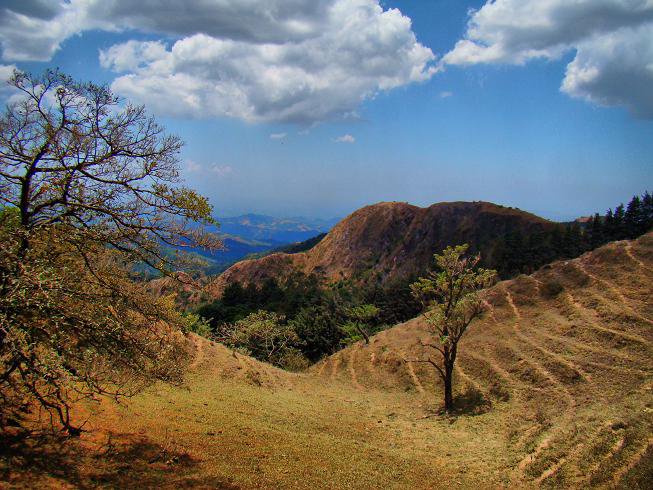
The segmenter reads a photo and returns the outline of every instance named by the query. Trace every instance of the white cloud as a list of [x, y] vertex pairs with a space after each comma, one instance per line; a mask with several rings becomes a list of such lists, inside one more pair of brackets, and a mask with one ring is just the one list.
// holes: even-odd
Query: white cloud
[[465, 38], [457, 42], [454, 48], [442, 58], [441, 65], [469, 65], [481, 63], [501, 63], [521, 65], [535, 58], [559, 59], [564, 53], [575, 50], [576, 56], [568, 66], [561, 88], [565, 93], [602, 105], [622, 105], [638, 116], [653, 117], [653, 32], [653, 0], [508, 0], [496, 0], [487, 3], [479, 10], [471, 12]]
[[439, 97], [443, 99], [452, 97], [453, 96], [453, 92], [449, 91], [442, 91], [441, 93], [440, 91]]
[[269, 135], [270, 139], [276, 140], [280, 140], [286, 138], [287, 134], [288, 133], [282, 132], [284, 133], [273, 133]]
[[192, 173], [198, 172], [202, 169], [201, 165], [195, 161], [190, 159], [185, 160], [186, 168], [189, 172], [194, 172]]
[[354, 137], [350, 134], [346, 134], [341, 136], [334, 139], [335, 143], [345, 143], [352, 144], [356, 141]]
[[0, 90], [4, 90], [12, 88], [7, 85], [8, 81], [11, 77], [16, 69], [16, 65], [4, 65], [0, 64]]
[[253, 122], [264, 121], [294, 122], [308, 125], [325, 120], [344, 118], [354, 114], [360, 103], [378, 92], [429, 79], [437, 70], [432, 63], [435, 58], [430, 49], [417, 42], [409, 19], [396, 9], [383, 10], [378, 0], [237, 0], [206, 1], [151, 0], [147, 2], [133, 2], [125, 0], [60, 0], [53, 12], [36, 15], [38, 4], [31, 13], [12, 6], [0, 11], [0, 40], [4, 59], [31, 60], [48, 60], [66, 38], [89, 29], [117, 31], [130, 29], [161, 34], [173, 39], [169, 45], [156, 41], [141, 42], [131, 41], [111, 47], [99, 53], [102, 67], [121, 73], [111, 86], [119, 94], [143, 103], [160, 114], [198, 118], [227, 116]]
[[210, 171], [220, 177], [225, 177], [233, 173], [234, 172], [233, 168], [229, 165], [223, 165], [215, 164], [215, 163], [210, 166]]
[[326, 15], [333, 2], [329, 0], [191, 0], [150, 0], [146, 1], [120, 0], [84, 0], [79, 2], [89, 18], [102, 19], [122, 28], [161, 33], [181, 37], [201, 33], [214, 37], [257, 43], [284, 43], [288, 41], [299, 41], [317, 36], [322, 30]]
[[185, 162], [186, 168], [189, 172], [194, 173], [214, 174], [221, 178], [225, 177], [229, 175], [233, 174], [234, 170], [231, 165], [221, 165], [216, 163], [212, 163], [208, 165], [203, 165], [191, 159], [186, 159]]
[[72, 0], [68, 3], [63, 1], [42, 2], [26, 0], [25, 2], [14, 1], [0, 9], [0, 42], [3, 59], [18, 61], [48, 61], [59, 48], [61, 43], [67, 38], [83, 30], [86, 23], [86, 28], [94, 28], [96, 23], [88, 22], [85, 10], [85, 0]]
[[165, 56], [166, 48], [162, 42], [153, 41], [145, 42], [139, 42], [131, 40], [125, 43], [112, 46], [106, 50], [101, 50], [99, 56], [100, 65], [104, 68], [120, 72], [136, 70], [148, 63], [153, 62]]
[[[214, 38], [200, 33], [180, 40], [158, 58], [145, 60], [133, 46], [103, 53], [104, 65], [127, 64], [139, 67], [113, 81], [113, 89], [122, 95], [145, 103], [160, 113], [197, 117], [227, 116], [253, 122], [278, 121], [306, 124], [343, 117], [353, 112], [362, 101], [381, 91], [428, 79], [435, 71], [429, 64], [434, 57], [431, 51], [418, 43], [410, 28], [410, 21], [396, 10], [384, 11], [372, 0], [338, 0], [329, 12], [330, 20], [323, 34], [303, 41], [280, 44], [257, 44]], [[136, 55], [133, 61], [114, 63], [114, 57], [125, 52]]]
[[202, 33], [212, 36], [258, 43], [296, 41], [316, 36], [321, 31], [323, 19], [333, 0], [183, 0], [151, 0], [140, 2], [129, 0], [5, 0], [0, 12], [0, 39], [4, 60], [47, 61], [57, 51], [64, 40], [83, 31], [98, 29], [112, 31], [136, 30], [179, 37]]
[[24, 94], [8, 82], [17, 68], [14, 64], [6, 65], [0, 64], [0, 100], [6, 104], [10, 104], [17, 102], [23, 98]]
[[575, 58], [567, 67], [561, 90], [571, 96], [582, 98], [599, 105], [608, 106], [618, 105], [627, 107], [633, 114], [643, 118], [653, 118], [653, 23], [634, 29], [623, 29], [587, 43], [579, 45], [578, 52]]

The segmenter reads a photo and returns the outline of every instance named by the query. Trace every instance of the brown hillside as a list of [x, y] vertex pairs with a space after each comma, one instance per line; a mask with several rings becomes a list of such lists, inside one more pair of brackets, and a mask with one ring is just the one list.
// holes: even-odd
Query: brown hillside
[[254, 488], [341, 489], [560, 488], [649, 488], [653, 477], [653, 309], [651, 282], [653, 278], [653, 233], [632, 242], [616, 242], [571, 261], [555, 263], [531, 275], [503, 282], [486, 292], [489, 312], [473, 324], [462, 342], [455, 382], [459, 413], [450, 418], [436, 414], [442, 395], [433, 371], [416, 361], [424, 355], [418, 340], [427, 334], [419, 318], [373, 336], [371, 345], [356, 344], [317, 364], [306, 374], [287, 373], [191, 334], [188, 341], [195, 354], [186, 385], [179, 387], [157, 385], [124, 404], [90, 403], [86, 431], [79, 439], [31, 438], [0, 444], [0, 488]]
[[174, 295], [181, 304], [198, 304], [202, 299], [202, 294], [201, 282], [198, 280], [194, 280], [187, 274], [183, 272], [177, 272], [175, 277], [165, 276], [153, 279], [148, 282], [148, 288], [156, 298], [169, 295]]
[[352, 278], [358, 280], [377, 280], [383, 284], [425, 272], [432, 264], [433, 254], [452, 244], [468, 243], [488, 261], [492, 260], [497, 240], [511, 230], [519, 229], [526, 234], [551, 228], [552, 223], [529, 213], [484, 202], [462, 202], [440, 203], [424, 208], [398, 202], [383, 202], [360, 209], [340, 222], [312, 249], [307, 252], [289, 255], [285, 254], [275, 254], [259, 259], [239, 262], [226, 271], [206, 287], [211, 297], [219, 297], [225, 286], [231, 282], [256, 283], [267, 278], [281, 278], [295, 271], [320, 274], [328, 281]]
[[[516, 452], [510, 468], [514, 478], [548, 485], [581, 487], [592, 486], [644, 488], [653, 468], [653, 232], [633, 242], [615, 242], [574, 260], [554, 263], [531, 275], [499, 283], [484, 294], [490, 308], [482, 319], [474, 323], [461, 343], [455, 382], [459, 392], [459, 402], [467, 413], [503, 412], [502, 427], [496, 428], [506, 452]], [[419, 361], [429, 356], [418, 340], [427, 338], [426, 325], [418, 318], [377, 334], [369, 345], [359, 343], [324, 360], [312, 368], [315, 375], [347, 382], [361, 390], [376, 389], [410, 391], [420, 399], [441, 398], [442, 389], [434, 371]]]

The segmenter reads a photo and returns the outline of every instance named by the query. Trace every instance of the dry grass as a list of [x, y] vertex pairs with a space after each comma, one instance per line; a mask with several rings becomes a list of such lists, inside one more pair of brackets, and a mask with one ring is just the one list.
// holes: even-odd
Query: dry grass
[[419, 318], [376, 335], [369, 345], [358, 343], [317, 364], [307, 374], [291, 374], [254, 361], [197, 337], [191, 339], [198, 355], [185, 389], [160, 386], [132, 400], [128, 406], [91, 407], [89, 432], [77, 441], [60, 441], [53, 438], [7, 441], [0, 457], [0, 477], [9, 487], [212, 488], [406, 488], [589, 487], [647, 488], [653, 477], [653, 308], [651, 300], [653, 273], [653, 237], [649, 235], [633, 243], [619, 242], [576, 260], [554, 264], [532, 275], [496, 285], [486, 296], [491, 308], [463, 340], [456, 375], [458, 413], [448, 418], [438, 414], [441, 390], [434, 372], [415, 360], [425, 358], [419, 339], [427, 335]]

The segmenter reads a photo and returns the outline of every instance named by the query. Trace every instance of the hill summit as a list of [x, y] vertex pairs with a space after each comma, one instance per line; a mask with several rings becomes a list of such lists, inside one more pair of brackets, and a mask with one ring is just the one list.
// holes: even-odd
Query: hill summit
[[359, 209], [338, 223], [315, 247], [304, 253], [289, 254], [277, 253], [259, 259], [247, 260], [235, 264], [208, 285], [209, 296], [218, 297], [228, 284], [236, 282], [243, 284], [258, 283], [268, 278], [281, 279], [295, 272], [320, 275], [325, 282], [348, 280], [384, 285], [397, 281], [402, 281], [423, 273], [432, 265], [433, 255], [449, 245], [469, 242], [472, 251], [481, 253], [485, 265], [492, 267], [499, 262], [506, 249], [505, 238], [517, 234], [521, 236], [538, 236], [552, 231], [556, 224], [526, 212], [486, 202], [452, 202], [438, 203], [424, 208], [401, 202], [382, 202]]

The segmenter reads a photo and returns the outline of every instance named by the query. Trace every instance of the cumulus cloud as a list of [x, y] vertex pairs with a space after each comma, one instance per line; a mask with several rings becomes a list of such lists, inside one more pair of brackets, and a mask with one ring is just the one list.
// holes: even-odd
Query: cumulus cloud
[[436, 72], [433, 52], [417, 41], [408, 18], [396, 9], [383, 10], [378, 0], [240, 0], [205, 1], [151, 0], [147, 2], [133, 2], [125, 0], [75, 0], [47, 3], [56, 6], [55, 12], [39, 9], [42, 2], [31, 0], [34, 12], [9, 4], [0, 16], [0, 39], [4, 59], [29, 60], [48, 60], [67, 37], [91, 29], [119, 31], [129, 29], [166, 35], [171, 43], [129, 41], [100, 52], [100, 65], [120, 74], [113, 84], [113, 89], [121, 95], [146, 104], [160, 114], [189, 117], [233, 117], [253, 122], [264, 121], [292, 122], [309, 125], [321, 121], [355, 114], [359, 103], [379, 92], [428, 79]]
[[[71, 0], [70, 3], [62, 1], [16, 0], [11, 0], [0, 7], [0, 43], [3, 59], [14, 61], [48, 61], [59, 48], [61, 43], [67, 38], [83, 30], [83, 26], [86, 22], [86, 15], [83, 8], [84, 0]], [[92, 28], [94, 23], [88, 22], [87, 27]]]
[[202, 168], [202, 166], [197, 162], [191, 159], [187, 159], [185, 162], [186, 166], [186, 169], [190, 172], [194, 173], [199, 172]]
[[11, 77], [16, 69], [16, 65], [4, 65], [0, 64], [0, 83], [3, 88], [5, 88], [7, 82]]
[[212, 36], [261, 43], [271, 42], [276, 43], [309, 38], [319, 34], [323, 28], [322, 23], [333, 0], [221, 0], [217, 1], [197, 0], [149, 0], [145, 2], [136, 2], [129, 0], [4, 0], [0, 10], [0, 39], [4, 60], [37, 61], [48, 61], [64, 40], [75, 34], [94, 29], [121, 31], [130, 29], [174, 36], [185, 36], [202, 33]]
[[345, 143], [352, 144], [356, 141], [354, 137], [350, 134], [346, 134], [339, 137], [335, 138], [334, 142], [339, 143]]
[[636, 29], [620, 30], [579, 45], [578, 52], [575, 58], [567, 67], [561, 90], [572, 96], [582, 98], [594, 103], [605, 106], [625, 106], [634, 114], [643, 118], [653, 118], [653, 24], [647, 24]]
[[449, 91], [441, 91], [439, 95], [441, 99], [449, 98], [453, 96], [453, 92]]
[[115, 45], [106, 50], [100, 51], [99, 60], [102, 67], [115, 71], [125, 71], [136, 70], [165, 56], [166, 48], [164, 44], [156, 41], [144, 42], [139, 42], [131, 40], [125, 43]]
[[464, 39], [457, 42], [454, 48], [442, 58], [441, 65], [469, 65], [481, 63], [503, 63], [521, 65], [535, 58], [557, 59], [567, 52], [575, 50], [576, 56], [568, 66], [561, 90], [574, 97], [580, 97], [599, 105], [622, 105], [628, 107], [631, 112], [642, 117], [653, 117], [653, 0], [501, 0], [486, 3], [481, 9], [471, 12]]
[[0, 64], [0, 98], [4, 100], [5, 103], [10, 103], [18, 99], [18, 95], [19, 93], [17, 89], [11, 85], [7, 83], [13, 74], [16, 69], [17, 69], [15, 65], [6, 65]]
[[[119, 77], [113, 83], [113, 89], [126, 97], [144, 102], [158, 112], [191, 117], [227, 116], [253, 122], [276, 121], [310, 124], [351, 114], [363, 100], [381, 91], [428, 79], [435, 70], [429, 63], [435, 58], [431, 51], [417, 42], [408, 19], [397, 10], [384, 11], [374, 0], [338, 0], [329, 12], [330, 20], [321, 35], [298, 42], [279, 44], [258, 44], [197, 34], [179, 40], [153, 60], [142, 55], [143, 50], [134, 45], [114, 47], [102, 54], [104, 66], [137, 66], [126, 74]], [[127, 61], [122, 55], [132, 56]]]
[[120, 27], [179, 36], [186, 36], [201, 33], [214, 37], [259, 43], [284, 43], [288, 41], [297, 41], [320, 35], [332, 0], [213, 0], [149, 0], [145, 2], [136, 2], [129, 0], [84, 0], [82, 9], [89, 18], [101, 19]]

